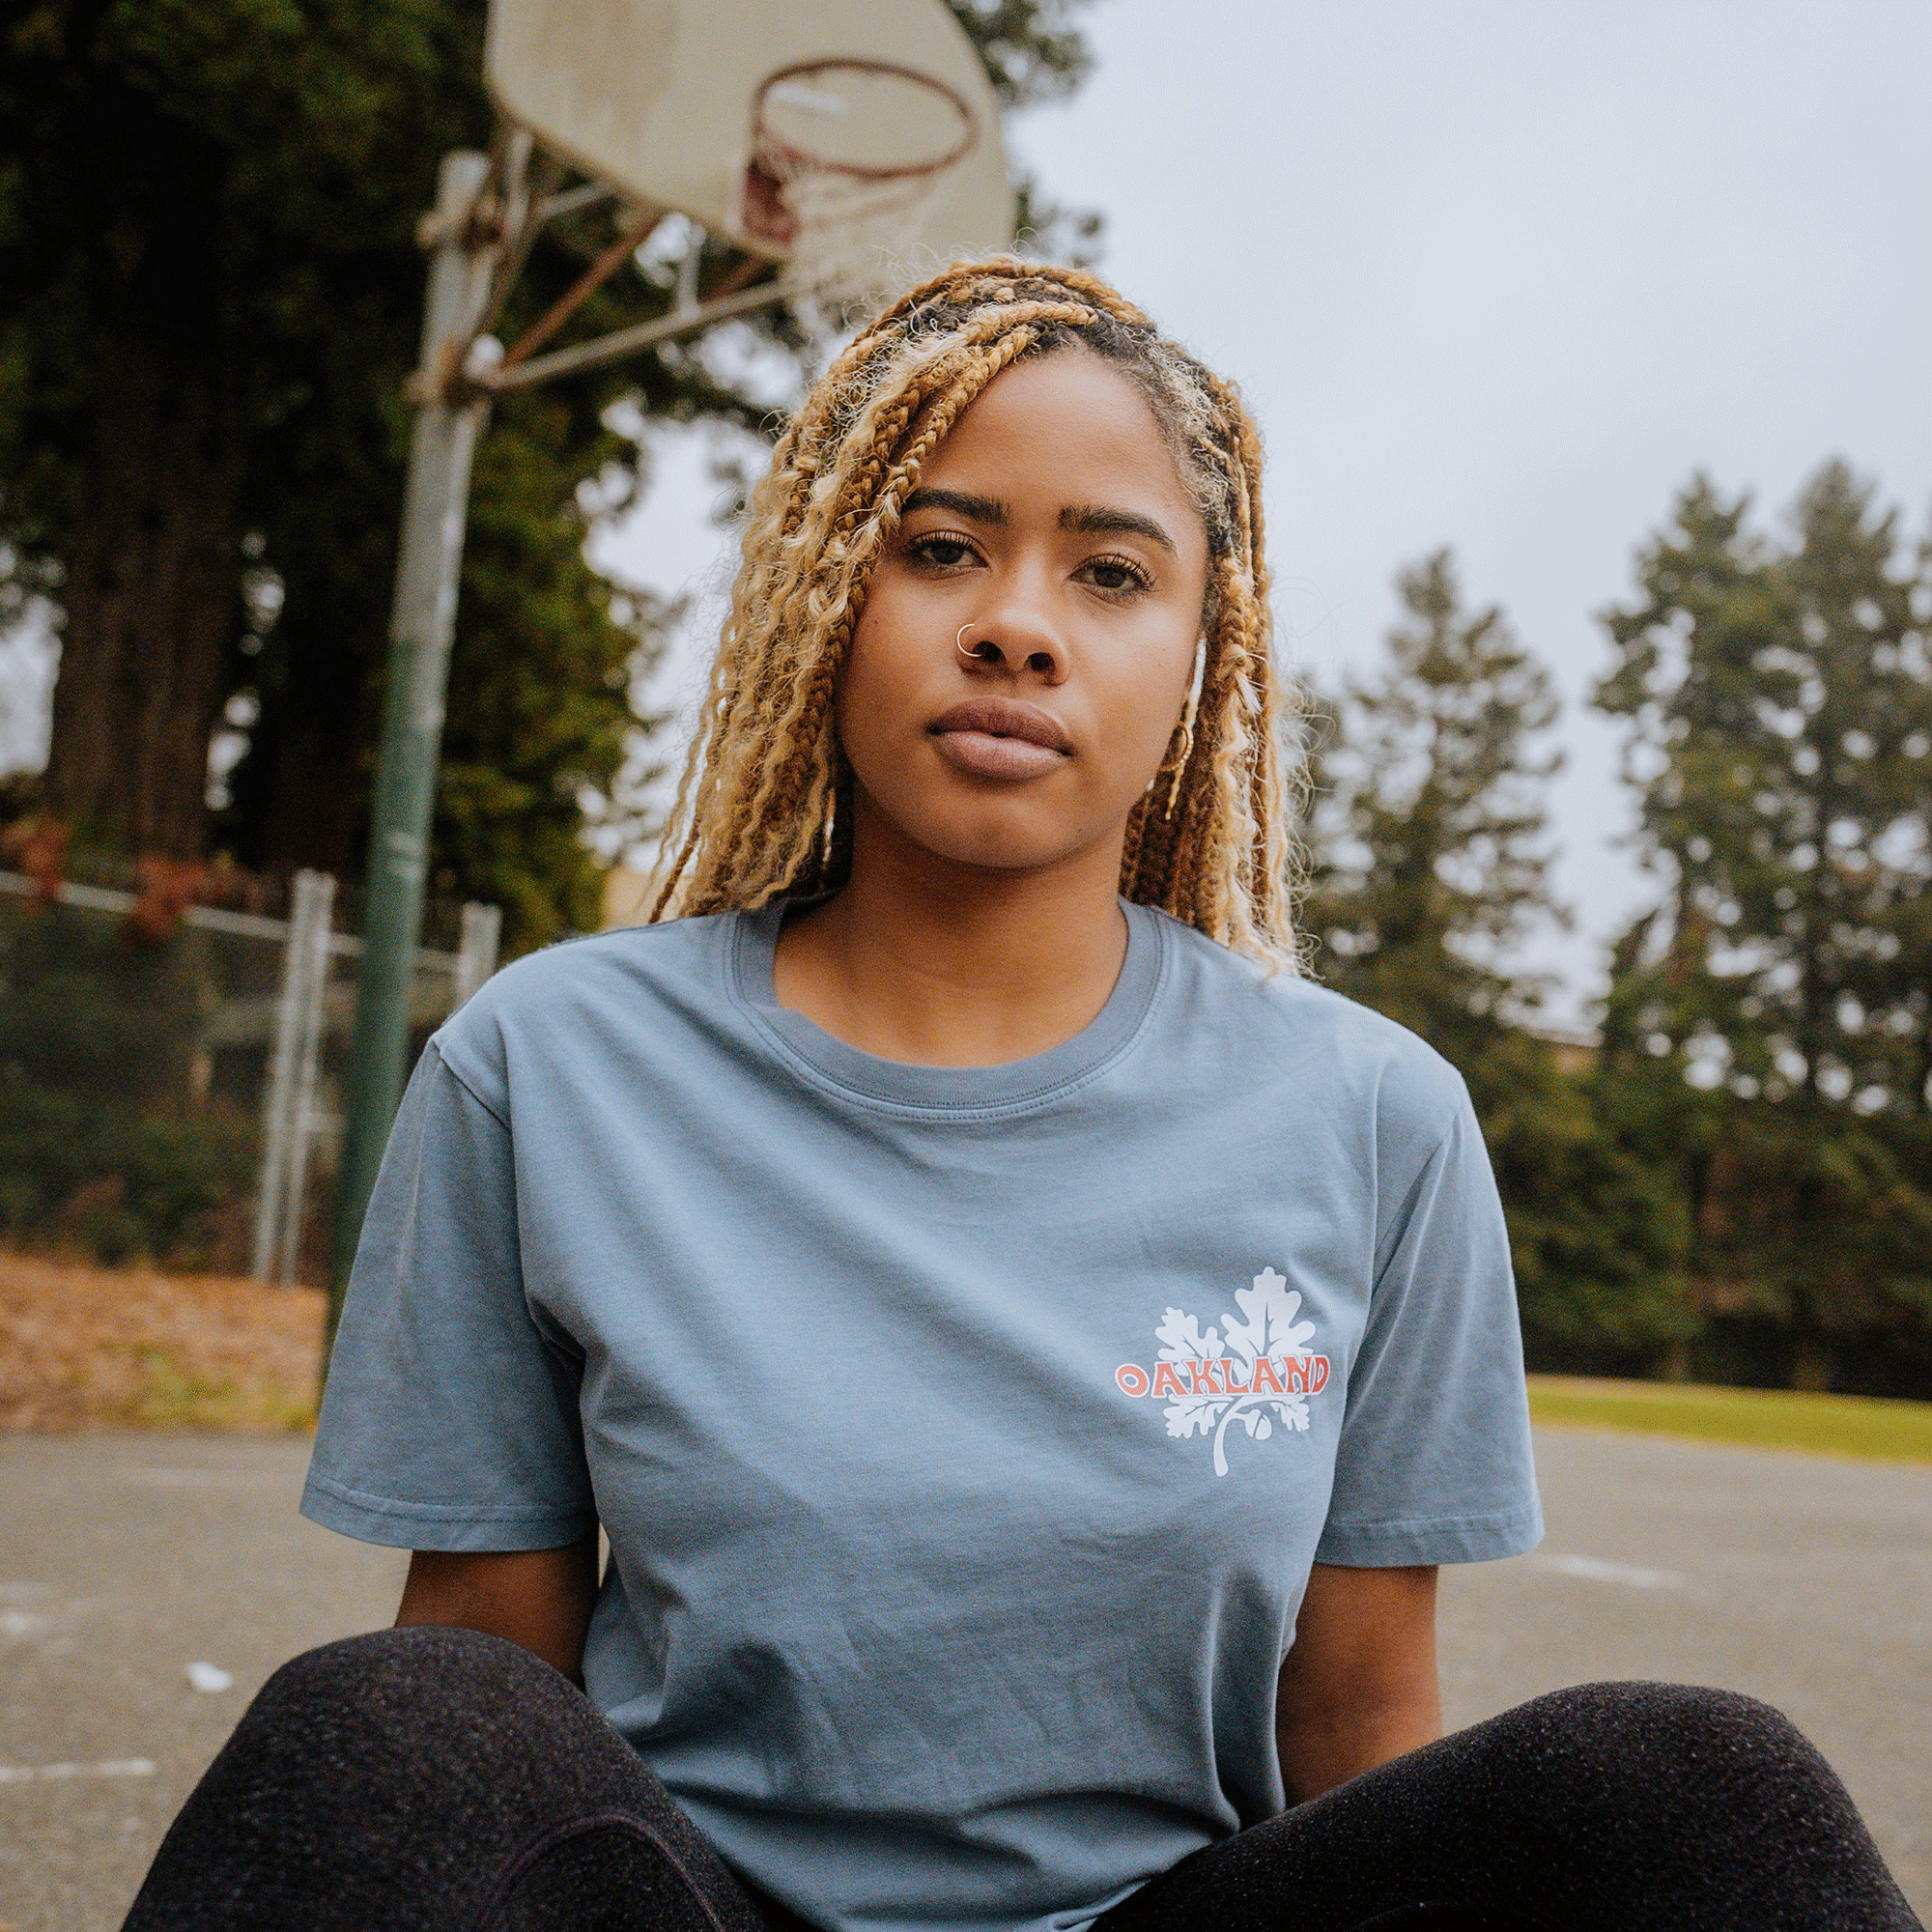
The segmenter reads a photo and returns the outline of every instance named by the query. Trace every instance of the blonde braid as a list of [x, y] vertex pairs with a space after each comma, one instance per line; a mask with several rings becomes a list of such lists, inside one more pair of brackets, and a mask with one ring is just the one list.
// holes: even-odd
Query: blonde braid
[[849, 876], [854, 783], [837, 738], [837, 693], [877, 561], [895, 534], [904, 503], [947, 434], [991, 383], [1017, 360], [1081, 344], [1121, 369], [1146, 395], [1208, 533], [1210, 572], [1198, 687], [1150, 789], [1130, 813], [1122, 854], [1122, 890], [1233, 947], [1293, 969], [1292, 802], [1280, 744], [1282, 687], [1272, 668], [1262, 540], [1261, 444], [1236, 390], [1160, 336], [1140, 310], [1086, 271], [998, 259], [952, 266], [912, 290], [860, 333], [831, 366], [780, 440], [747, 510], [741, 568], [657, 873], [651, 919], [756, 906], [785, 894], [834, 888]]

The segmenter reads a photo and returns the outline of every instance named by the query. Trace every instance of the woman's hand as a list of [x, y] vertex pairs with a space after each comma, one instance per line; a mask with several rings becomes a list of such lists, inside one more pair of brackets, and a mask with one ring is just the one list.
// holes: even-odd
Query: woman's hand
[[1289, 1803], [1302, 1804], [1342, 1782], [1440, 1736], [1442, 1730], [1435, 1652], [1436, 1568], [1357, 1569], [1316, 1564], [1297, 1619], [1296, 1638], [1279, 1673], [1275, 1723]]
[[475, 1630], [520, 1643], [582, 1688], [582, 1651], [597, 1589], [598, 1540], [595, 1535], [559, 1548], [511, 1552], [413, 1552], [395, 1625], [438, 1625]]

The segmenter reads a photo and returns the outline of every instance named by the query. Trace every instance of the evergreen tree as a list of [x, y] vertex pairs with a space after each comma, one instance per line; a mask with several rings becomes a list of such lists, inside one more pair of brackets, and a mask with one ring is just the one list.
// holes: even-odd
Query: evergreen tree
[[1317, 969], [1333, 986], [1415, 1030], [1463, 1072], [1499, 1177], [1531, 1350], [1554, 1365], [1645, 1363], [1657, 1348], [1690, 1332], [1679, 1278], [1683, 1221], [1651, 1166], [1599, 1117], [1594, 1085], [1562, 1072], [1548, 1045], [1523, 1027], [1540, 1003], [1541, 982], [1513, 969], [1511, 959], [1538, 923], [1562, 918], [1549, 894], [1546, 814], [1540, 793], [1559, 760], [1533, 748], [1557, 714], [1546, 672], [1512, 635], [1499, 609], [1466, 611], [1446, 551], [1398, 578], [1404, 611], [1377, 678], [1350, 687], [1333, 738], [1318, 761], [1317, 865], [1306, 919], [1320, 945]]
[[[194, 858], [213, 839], [255, 866], [360, 869], [409, 424], [400, 390], [417, 353], [425, 267], [413, 238], [444, 150], [489, 144], [492, 121], [480, 79], [484, 0], [32, 0], [0, 24], [0, 614], [28, 587], [50, 588], [63, 610], [62, 659], [43, 800], [85, 841]], [[514, 946], [596, 919], [596, 868], [577, 838], [583, 799], [608, 793], [630, 729], [629, 672], [655, 614], [612, 594], [585, 565], [578, 484], [600, 471], [643, 486], [642, 447], [611, 430], [611, 404], [627, 398], [641, 419], [708, 417], [759, 427], [769, 411], [690, 352], [650, 357], [503, 402], [480, 451], [461, 597], [432, 890], [504, 901]], [[952, 0], [1008, 104], [1064, 93], [1086, 70], [1071, 0]], [[516, 333], [568, 286], [614, 233], [609, 206], [553, 224], [530, 259], [501, 327]], [[668, 277], [624, 276], [591, 300], [584, 332], [659, 312], [673, 298]], [[209, 737], [223, 715], [248, 742], [213, 824], [205, 804]], [[750, 325], [781, 352], [804, 347], [783, 315]], [[702, 266], [706, 287], [734, 266], [715, 249]]]
[[1444, 550], [1397, 578], [1405, 616], [1387, 639], [1387, 660], [1376, 681], [1350, 685], [1342, 711], [1347, 724], [1323, 757], [1322, 779], [1336, 787], [1327, 810], [1335, 835], [1326, 844], [1307, 917], [1329, 960], [1323, 974], [1341, 988], [1415, 1030], [1456, 1062], [1474, 1061], [1540, 996], [1538, 986], [1509, 971], [1508, 956], [1537, 920], [1559, 917], [1548, 895], [1545, 814], [1537, 792], [1561, 760], [1532, 757], [1527, 741], [1549, 727], [1557, 712], [1546, 674], [1513, 638], [1499, 609], [1464, 611], [1451, 558]]
[[1932, 678], [1923, 633], [1926, 587], [1899, 563], [1895, 518], [1874, 512], [1871, 490], [1833, 462], [1804, 490], [1794, 514], [1795, 542], [1783, 549], [1749, 531], [1747, 498], [1725, 499], [1699, 478], [1638, 560], [1638, 597], [1605, 617], [1618, 657], [1595, 702], [1628, 723], [1627, 776], [1639, 791], [1644, 850], [1666, 881], [1666, 899], [1619, 948], [1605, 1027], [1605, 1059], [1676, 1145], [1682, 1196], [1697, 1229], [1694, 1268], [1708, 1308], [1782, 1323], [1787, 1374], [1802, 1384], [1915, 1378], [1932, 1312], [1932, 1167], [1927, 1164], [1927, 776], [1932, 773]]

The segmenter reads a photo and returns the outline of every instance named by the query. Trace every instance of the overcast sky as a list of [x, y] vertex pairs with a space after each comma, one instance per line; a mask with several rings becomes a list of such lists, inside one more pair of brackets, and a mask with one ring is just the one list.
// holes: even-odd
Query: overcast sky
[[[1270, 546], [1289, 647], [1324, 683], [1373, 663], [1393, 611], [1392, 573], [1440, 544], [1454, 547], [1471, 599], [1498, 602], [1560, 682], [1569, 769], [1552, 787], [1560, 894], [1577, 909], [1578, 933], [1543, 949], [1567, 984], [1555, 1016], [1579, 1020], [1599, 984], [1604, 940], [1652, 890], [1614, 842], [1630, 822], [1610, 732], [1580, 702], [1606, 657], [1594, 613], [1629, 587], [1632, 554], [1699, 467], [1776, 518], [1825, 457], [1842, 453], [1922, 532], [1932, 488], [1932, 14], [1924, 0], [1623, 0], [1587, 7], [1511, 0], [1098, 1], [1085, 15], [1097, 70], [1074, 99], [1009, 128], [1009, 145], [1055, 199], [1105, 212], [1104, 270], [1168, 329], [1242, 385], [1269, 444]], [[666, 447], [648, 509], [598, 554], [662, 590], [697, 589], [700, 620], [714, 614], [720, 539], [706, 521], [715, 497], [699, 451]]]

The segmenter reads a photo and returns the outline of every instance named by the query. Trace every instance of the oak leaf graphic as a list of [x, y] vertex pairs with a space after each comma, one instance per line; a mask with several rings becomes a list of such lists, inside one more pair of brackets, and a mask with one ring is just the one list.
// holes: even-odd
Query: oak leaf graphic
[[[1306, 1357], [1315, 1323], [1295, 1319], [1303, 1298], [1271, 1266], [1254, 1278], [1252, 1286], [1234, 1293], [1240, 1316], [1224, 1314], [1220, 1324], [1202, 1332], [1197, 1318], [1171, 1306], [1156, 1330], [1160, 1360], [1175, 1364], [1208, 1363], [1217, 1367], [1188, 1371], [1189, 1392], [1169, 1402], [1164, 1411], [1168, 1435], [1179, 1438], [1213, 1435], [1215, 1474], [1228, 1474], [1224, 1438], [1230, 1424], [1237, 1420], [1251, 1439], [1268, 1439], [1273, 1426], [1269, 1411], [1288, 1429], [1305, 1433], [1310, 1427], [1307, 1398], [1298, 1394], [1253, 1393], [1253, 1363], [1258, 1358]], [[1219, 1363], [1239, 1361], [1247, 1390], [1231, 1392], [1215, 1378]]]

